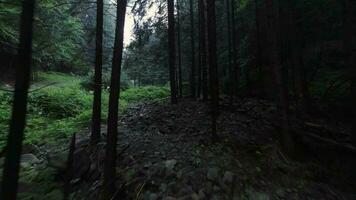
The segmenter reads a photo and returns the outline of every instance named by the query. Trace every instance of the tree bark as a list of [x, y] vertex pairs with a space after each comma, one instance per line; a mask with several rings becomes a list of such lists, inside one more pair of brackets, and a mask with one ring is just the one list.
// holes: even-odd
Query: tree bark
[[5, 159], [2, 182], [2, 188], [1, 199], [16, 200], [17, 196], [18, 181], [19, 175], [20, 161], [22, 149], [22, 144], [24, 135], [24, 131], [26, 123], [27, 99], [31, 73], [32, 51], [33, 27], [35, 0], [22, 1], [22, 9], [20, 27], [19, 50], [18, 49], [19, 62], [16, 66], [16, 77], [15, 88], [12, 112], [12, 116], [10, 124], [10, 131], [7, 140], [7, 151]]
[[105, 155], [104, 166], [103, 199], [111, 199], [115, 191], [116, 163], [116, 156], [117, 138], [118, 116], [119, 106], [120, 86], [121, 66], [122, 62], [123, 44], [124, 28], [127, 0], [119, 0], [117, 3], [117, 8], [115, 38], [112, 66], [111, 79], [109, 101], [108, 121], [107, 134], [107, 142]]
[[201, 57], [201, 70], [202, 80], [201, 84], [202, 94], [202, 99], [203, 101], [207, 101], [208, 97], [208, 73], [207, 52], [207, 26], [206, 5], [206, 0], [199, 0], [200, 30], [200, 48], [199, 52]]
[[97, 8], [96, 31], [96, 52], [94, 82], [94, 97], [93, 106], [92, 121], [92, 125], [91, 144], [95, 144], [99, 142], [101, 137], [100, 129], [101, 123], [101, 108], [102, 74], [102, 59], [103, 49], [102, 45], [103, 41], [103, 0], [97, 0]]
[[279, 112], [279, 116], [278, 120], [281, 127], [280, 134], [280, 142], [284, 151], [291, 156], [294, 152], [294, 142], [291, 136], [289, 125], [289, 115], [288, 111], [289, 107], [288, 98], [288, 88], [286, 81], [285, 73], [286, 68], [282, 64], [279, 46], [279, 41], [278, 39], [280, 35], [278, 29], [278, 19], [275, 12], [274, 13], [275, 7], [273, 0], [266, 0], [265, 2], [267, 14], [267, 24], [269, 28], [266, 32], [268, 40], [266, 45], [269, 49], [269, 66], [272, 68], [273, 72], [274, 87], [276, 87], [277, 91], [277, 99], [276, 101]]
[[238, 30], [236, 30], [237, 25], [236, 18], [237, 17], [236, 14], [235, 0], [231, 0], [231, 16], [232, 36], [232, 57], [233, 61], [232, 74], [232, 95], [235, 96], [238, 94], [239, 83], [240, 75], [240, 63], [238, 57], [238, 52], [239, 46], [238, 42], [239, 34]]
[[171, 95], [171, 103], [176, 105], [177, 101], [177, 93], [176, 82], [175, 57], [176, 57], [175, 52], [175, 36], [174, 17], [174, 0], [167, 0], [168, 8], [168, 32], [169, 60], [170, 83]]
[[230, 1], [232, 0], [226, 0], [226, 8], [227, 26], [227, 34], [228, 44], [227, 42], [228, 50], [228, 74], [229, 82], [228, 84], [230, 100], [230, 104], [232, 104], [234, 94], [233, 83], [234, 85], [233, 77], [234, 79], [233, 70], [233, 63], [232, 65], [233, 60], [232, 46], [233, 45], [232, 38], [232, 33], [233, 35], [232, 28], [231, 12]]
[[356, 30], [355, 26], [356, 20], [355, 12], [356, 8], [356, 2], [349, 0], [343, 0], [343, 12], [344, 14], [343, 19], [344, 45], [345, 63], [348, 70], [347, 71], [350, 75], [351, 88], [350, 93], [350, 104], [353, 114], [352, 126], [351, 131], [351, 136], [352, 142], [356, 147], [356, 66], [355, 62], [356, 56], [356, 49], [354, 45], [356, 44]]
[[180, 2], [181, 1], [177, 0], [177, 41], [178, 65], [178, 77], [177, 82], [178, 80], [178, 85], [179, 97], [181, 97], [183, 96], [182, 79], [182, 67], [181, 60], [182, 62], [181, 53], [181, 42], [180, 25]]
[[211, 105], [212, 121], [212, 137], [213, 141], [217, 139], [217, 126], [218, 106], [219, 102], [218, 101], [219, 96], [218, 85], [217, 52], [216, 41], [216, 27], [215, 4], [215, 0], [207, 0], [207, 21], [209, 22], [207, 26], [208, 44], [208, 56], [210, 80]]
[[192, 98], [195, 98], [196, 96], [196, 78], [195, 59], [195, 51], [194, 28], [194, 15], [193, 0], [189, 0], [190, 12], [190, 30], [191, 48], [191, 63], [190, 82], [190, 94]]

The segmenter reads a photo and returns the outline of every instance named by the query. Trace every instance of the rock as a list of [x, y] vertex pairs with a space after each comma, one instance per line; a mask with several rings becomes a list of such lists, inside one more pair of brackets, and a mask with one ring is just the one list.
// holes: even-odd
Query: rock
[[276, 191], [276, 194], [277, 196], [282, 198], [285, 197], [286, 194], [284, 190], [280, 188]]
[[73, 158], [72, 173], [72, 178], [78, 178], [83, 176], [89, 171], [91, 162], [90, 163], [90, 158], [88, 152], [84, 149], [77, 149], [79, 150], [75, 151]]
[[37, 164], [41, 162], [35, 155], [31, 154], [22, 154], [21, 156], [21, 160], [20, 162], [21, 166], [25, 167], [30, 166], [34, 164]]
[[252, 190], [248, 192], [248, 199], [259, 200], [270, 200], [270, 198], [268, 194], [267, 193], [259, 192]]
[[30, 144], [23, 144], [22, 149], [22, 154], [27, 154], [31, 153], [36, 154], [40, 153], [40, 151], [38, 147], [34, 145]]
[[191, 193], [191, 199], [194, 200], [200, 200], [200, 198], [198, 194], [197, 193], [193, 193], [192, 195]]
[[52, 192], [46, 194], [43, 198], [43, 199], [58, 200], [62, 200], [63, 198], [63, 192], [60, 190], [55, 190], [51, 191]]
[[227, 184], [231, 184], [232, 183], [234, 178], [234, 174], [232, 172], [228, 171], [226, 171], [223, 177], [223, 182]]
[[198, 194], [200, 199], [206, 199], [206, 196], [203, 190], [204, 189], [200, 189]]
[[176, 198], [169, 196], [165, 197], [164, 196], [163, 200], [176, 200]]
[[213, 181], [218, 181], [219, 175], [219, 169], [217, 168], [209, 168], [207, 174], [207, 176], [208, 180]]
[[150, 194], [149, 195], [148, 200], [157, 200], [158, 199], [158, 195], [156, 193], [152, 193]]
[[165, 165], [166, 169], [168, 172], [172, 172], [172, 171], [174, 168], [177, 162], [175, 159], [171, 159], [173, 160], [169, 160], [165, 161]]

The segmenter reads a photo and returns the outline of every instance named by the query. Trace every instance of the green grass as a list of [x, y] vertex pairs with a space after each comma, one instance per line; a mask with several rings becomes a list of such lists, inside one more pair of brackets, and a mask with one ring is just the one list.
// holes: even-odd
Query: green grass
[[[29, 93], [27, 124], [25, 131], [25, 143], [37, 144], [38, 145], [45, 143], [56, 143], [62, 139], [66, 139], [74, 133], [84, 128], [89, 126], [91, 120], [93, 93], [81, 87], [82, 78], [77, 76], [72, 76], [59, 73], [39, 73], [37, 82], [33, 84], [30, 90], [36, 91]], [[169, 95], [169, 90], [165, 87], [159, 87], [149, 86], [141, 88], [132, 88], [121, 92], [120, 105], [120, 112], [124, 112], [128, 104], [133, 102], [158, 99]], [[3, 148], [6, 142], [6, 136], [8, 132], [8, 126], [11, 113], [12, 93], [0, 91], [0, 149]], [[102, 119], [105, 123], [108, 109], [108, 92], [104, 90], [102, 96]], [[53, 84], [39, 90], [35, 90], [49, 84]]]

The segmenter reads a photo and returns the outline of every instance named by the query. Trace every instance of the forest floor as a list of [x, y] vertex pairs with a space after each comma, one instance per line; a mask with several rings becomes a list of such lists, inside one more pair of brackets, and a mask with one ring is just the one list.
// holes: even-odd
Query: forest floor
[[[188, 99], [182, 99], [178, 105], [171, 105], [168, 99], [156, 101], [131, 104], [120, 121], [118, 146], [118, 187], [116, 197], [122, 199], [146, 199], [150, 200], [163, 199], [169, 200], [180, 199], [249, 199], [253, 200], [286, 199], [356, 199], [354, 176], [350, 176], [337, 164], [331, 162], [327, 164], [318, 161], [318, 155], [309, 155], [309, 160], [295, 161], [286, 158], [279, 149], [275, 137], [275, 127], [270, 122], [276, 107], [264, 100], [249, 99], [241, 100], [231, 106], [226, 101], [222, 101], [220, 116], [218, 120], [218, 127], [219, 141], [211, 141], [210, 134], [210, 123], [209, 110], [206, 104]], [[72, 180], [74, 199], [98, 199], [101, 183], [100, 179], [102, 170], [105, 143], [100, 143], [94, 147], [88, 145], [87, 130], [77, 136], [77, 149], [74, 158], [74, 168], [76, 179]], [[102, 126], [102, 130], [105, 136], [106, 127]], [[83, 156], [83, 152], [89, 153], [89, 157]]]
[[[292, 121], [293, 132], [325, 138], [317, 141], [299, 136], [300, 149], [305, 150], [295, 159], [288, 159], [278, 147], [275, 117], [276, 107], [268, 101], [250, 98], [236, 100], [231, 106], [226, 98], [221, 100], [218, 127], [219, 140], [212, 141], [210, 135], [210, 120], [209, 108], [206, 103], [184, 98], [176, 105], [172, 105], [167, 98], [130, 104], [120, 116], [119, 127], [117, 170], [117, 193], [114, 199], [180, 200], [226, 199], [259, 200], [280, 199], [351, 200], [356, 199], [355, 153], [353, 147], [345, 145], [350, 135], [344, 124], [312, 118], [302, 123]], [[62, 200], [64, 186], [69, 186], [72, 199], [95, 200], [99, 199], [102, 181], [103, 161], [105, 150], [106, 125], [102, 125], [103, 141], [94, 146], [89, 143], [90, 130], [85, 129], [76, 134], [76, 141], [71, 170], [67, 170], [68, 151], [69, 143], [67, 137], [57, 141], [57, 146], [50, 143], [39, 146], [24, 144], [21, 165], [19, 198], [28, 200], [35, 199]]]

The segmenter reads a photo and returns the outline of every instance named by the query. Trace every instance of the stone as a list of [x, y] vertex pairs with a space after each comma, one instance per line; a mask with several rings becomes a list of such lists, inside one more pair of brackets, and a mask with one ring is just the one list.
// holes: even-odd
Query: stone
[[169, 160], [165, 161], [165, 166], [168, 172], [171, 172], [174, 168], [177, 162], [175, 159], [171, 159], [173, 160]]
[[232, 172], [228, 171], [226, 171], [223, 177], [223, 182], [227, 184], [231, 184], [232, 183], [234, 178], [234, 174]]
[[217, 181], [219, 177], [219, 169], [217, 168], [209, 168], [207, 174], [207, 176], [208, 180], [213, 181]]
[[206, 196], [203, 190], [204, 189], [200, 189], [198, 194], [200, 199], [206, 199]]
[[21, 166], [26, 167], [30, 166], [34, 164], [37, 164], [41, 162], [35, 155], [31, 154], [22, 154], [21, 156], [21, 160], [20, 162]]
[[63, 192], [60, 190], [54, 190], [46, 194], [43, 198], [43, 199], [58, 200], [62, 200], [63, 198]]
[[153, 193], [149, 194], [149, 195], [148, 199], [151, 200], [157, 200], [158, 199], [158, 195], [156, 193]]
[[200, 200], [200, 198], [198, 194], [197, 193], [193, 193], [192, 195], [191, 193], [191, 199], [194, 200]]

